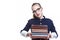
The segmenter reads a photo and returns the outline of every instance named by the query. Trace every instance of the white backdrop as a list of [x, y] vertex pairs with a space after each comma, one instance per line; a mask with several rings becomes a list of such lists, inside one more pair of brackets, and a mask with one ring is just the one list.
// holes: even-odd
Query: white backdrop
[[[19, 0], [17, 1], [16, 2], [17, 5], [16, 6], [17, 10], [16, 8], [17, 12], [16, 15], [17, 13], [17, 29], [18, 27], [17, 32], [18, 33], [17, 37], [18, 35], [17, 39], [20, 40], [26, 40], [24, 39], [28, 40], [32, 40], [28, 37], [27, 38], [22, 36], [22, 35], [18, 32], [24, 28], [27, 22], [31, 17], [32, 19], [32, 14], [31, 7], [32, 3], [37, 2], [41, 4], [43, 8], [43, 14], [48, 18], [52, 19], [58, 33], [59, 34], [60, 27], [59, 29], [60, 23], [60, 17], [59, 19], [60, 15], [59, 17], [60, 11], [59, 12], [60, 8], [59, 2], [60, 4], [59, 0], [20, 0], [22, 1]], [[56, 39], [49, 39], [52, 40], [59, 40], [60, 34], [59, 37]]]
[[21, 31], [25, 26], [28, 20], [32, 18], [32, 14], [31, 7], [32, 3], [37, 2], [41, 4], [43, 8], [43, 14], [48, 18], [52, 19], [58, 33], [59, 37], [56, 39], [49, 39], [52, 40], [59, 40], [60, 36], [59, 32], [60, 34], [60, 17], [59, 19], [60, 15], [59, 16], [60, 12], [60, 7], [59, 3], [60, 5], [60, 0], [0, 0], [0, 40], [31, 40], [29, 37], [25, 38], [27, 37], [23, 37], [20, 33], [20, 29]]

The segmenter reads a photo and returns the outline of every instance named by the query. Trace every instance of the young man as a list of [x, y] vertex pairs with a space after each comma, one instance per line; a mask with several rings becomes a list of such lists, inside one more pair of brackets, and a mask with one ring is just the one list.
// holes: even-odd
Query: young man
[[[45, 18], [45, 15], [44, 17], [42, 10], [43, 12], [43, 9], [39, 3], [33, 3], [32, 5], [33, 17], [35, 18], [29, 19], [29, 20], [24, 29], [20, 31], [22, 32], [21, 33], [22, 35], [31, 37], [29, 33], [27, 33], [31, 27], [31, 25], [48, 25], [48, 34], [51, 30], [51, 37], [53, 38], [57, 38], [58, 36], [57, 31], [56, 33], [55, 27], [51, 19]], [[34, 40], [45, 40], [43, 39], [35, 38], [37, 39], [31, 39]], [[48, 36], [48, 40], [49, 40], [49, 34]]]

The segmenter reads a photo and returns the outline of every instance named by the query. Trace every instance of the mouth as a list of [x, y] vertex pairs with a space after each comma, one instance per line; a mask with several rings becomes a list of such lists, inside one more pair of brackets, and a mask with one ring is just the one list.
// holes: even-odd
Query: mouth
[[36, 15], [39, 16], [39, 14]]

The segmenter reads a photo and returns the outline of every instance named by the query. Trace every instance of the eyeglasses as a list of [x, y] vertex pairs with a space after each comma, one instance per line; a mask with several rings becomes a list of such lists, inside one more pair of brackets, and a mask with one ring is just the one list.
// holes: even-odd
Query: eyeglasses
[[35, 12], [41, 10], [39, 9], [41, 8], [38, 8], [32, 12], [35, 13], [37, 13]]

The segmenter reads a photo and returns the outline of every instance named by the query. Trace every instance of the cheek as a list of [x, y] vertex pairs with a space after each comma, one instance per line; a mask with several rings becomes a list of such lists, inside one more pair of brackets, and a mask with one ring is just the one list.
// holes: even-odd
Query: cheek
[[41, 14], [37, 14], [36, 12], [35, 16], [39, 16]]
[[37, 16], [36, 12], [34, 15]]
[[37, 12], [40, 14], [43, 12], [41, 11]]

